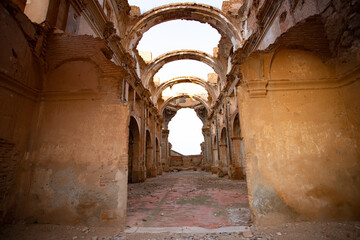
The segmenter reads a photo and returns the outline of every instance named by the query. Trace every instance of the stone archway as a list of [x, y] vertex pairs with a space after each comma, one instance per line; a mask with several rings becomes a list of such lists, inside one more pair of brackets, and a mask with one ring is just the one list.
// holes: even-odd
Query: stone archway
[[230, 173], [230, 177], [233, 179], [243, 179], [244, 177], [244, 173], [243, 175], [244, 169], [243, 170], [244, 163], [243, 165], [244, 160], [242, 156], [241, 139], [241, 132], [240, 125], [239, 114], [237, 113], [234, 118], [232, 125], [231, 147], [232, 159], [233, 160], [231, 165], [229, 168]]
[[191, 20], [203, 23], [207, 23], [218, 31], [222, 37], [228, 40], [235, 49], [233, 50], [240, 48], [243, 41], [241, 36], [241, 32], [231, 20], [221, 11], [211, 6], [201, 4], [178, 3], [174, 4], [170, 4], [155, 8], [143, 14], [133, 26], [129, 29], [124, 42], [124, 49], [135, 50], [144, 33], [154, 26], [168, 21], [181, 19], [182, 20]]
[[160, 146], [158, 138], [157, 137], [155, 138], [156, 142], [155, 147], [156, 145], [156, 150], [155, 157], [156, 157], [155, 164], [156, 162], [157, 175], [161, 175], [162, 173], [162, 168], [160, 156]]
[[189, 60], [187, 59], [198, 61], [203, 63], [207, 65], [213, 69], [216, 74], [220, 77], [221, 81], [225, 81], [226, 70], [226, 66], [222, 66], [217, 59], [204, 52], [199, 51], [195, 50], [177, 50], [179, 51], [174, 51], [166, 53], [158, 57], [152, 61], [145, 71], [143, 78], [144, 85], [147, 87], [154, 76], [162, 67], [168, 63], [180, 60]]
[[159, 112], [162, 114], [167, 105], [172, 101], [179, 98], [186, 97], [192, 98], [198, 101], [208, 110], [209, 108], [209, 103], [205, 101], [205, 100], [200, 97], [196, 96], [190, 96], [187, 94], [182, 94], [177, 96], [171, 97], [164, 102], [159, 108]]
[[130, 117], [129, 131], [128, 156], [128, 182], [130, 183], [134, 183], [142, 181], [141, 171], [140, 169], [141, 167], [139, 155], [140, 147], [140, 137], [139, 130], [137, 122], [134, 117]]
[[186, 83], [193, 83], [201, 86], [206, 89], [209, 95], [209, 102], [212, 102], [215, 98], [216, 100], [216, 94], [214, 88], [206, 81], [200, 78], [193, 76], [180, 76], [182, 77], [177, 77], [169, 80], [169, 81], [163, 83], [159, 86], [157, 88], [155, 92], [153, 100], [155, 104], [156, 104], [163, 90], [170, 86], [174, 86], [175, 84]]
[[153, 151], [152, 152], [153, 148], [150, 131], [148, 129], [146, 132], [146, 136], [145, 153], [145, 158], [146, 176], [147, 178], [154, 177], [155, 177], [154, 174]]
[[228, 174], [228, 168], [227, 145], [226, 130], [225, 126], [221, 131], [220, 144], [219, 143], [220, 158], [219, 167], [223, 172], [225, 175]]

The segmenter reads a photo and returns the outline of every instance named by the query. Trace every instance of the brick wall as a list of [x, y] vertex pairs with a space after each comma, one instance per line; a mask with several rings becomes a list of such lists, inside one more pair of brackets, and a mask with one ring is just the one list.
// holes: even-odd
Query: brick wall
[[13, 157], [15, 144], [11, 143], [8, 141], [4, 139], [0, 138], [0, 218], [2, 218], [6, 210], [6, 203], [7, 197], [9, 194], [9, 192], [12, 187], [14, 183], [15, 170], [16, 170], [17, 165], [16, 161]]

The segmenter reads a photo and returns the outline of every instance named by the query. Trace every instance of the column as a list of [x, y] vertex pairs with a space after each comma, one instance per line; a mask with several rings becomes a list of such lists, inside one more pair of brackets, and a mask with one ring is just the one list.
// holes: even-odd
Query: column
[[210, 127], [203, 127], [202, 130], [202, 132], [204, 136], [204, 150], [203, 155], [204, 153], [204, 160], [202, 164], [204, 168], [205, 171], [211, 171], [212, 155], [213, 152], [211, 147], [211, 143], [212, 139], [211, 138], [211, 134]]
[[169, 170], [169, 159], [168, 142], [169, 130], [165, 129], [163, 129], [161, 135], [161, 162], [162, 168], [164, 172], [168, 172]]

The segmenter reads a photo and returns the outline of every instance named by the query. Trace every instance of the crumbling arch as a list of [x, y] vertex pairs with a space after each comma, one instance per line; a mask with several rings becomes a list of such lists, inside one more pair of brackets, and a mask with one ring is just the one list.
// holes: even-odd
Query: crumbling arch
[[177, 84], [184, 83], [192, 83], [197, 84], [205, 88], [209, 95], [212, 100], [216, 99], [216, 94], [214, 88], [206, 81], [198, 77], [192, 76], [180, 76], [182, 77], [177, 77], [169, 80], [169, 81], [163, 83], [159, 86], [157, 87], [153, 96], [153, 100], [156, 105], [161, 93], [168, 87], [173, 86]]
[[243, 141], [241, 137], [241, 127], [240, 122], [239, 113], [236, 113], [233, 119], [232, 124], [231, 150], [232, 152], [232, 164], [235, 168], [235, 171], [231, 173], [233, 174], [232, 178], [237, 179], [243, 179], [246, 173], [245, 172], [245, 156], [243, 144]]
[[150, 82], [158, 71], [166, 64], [175, 61], [180, 60], [184, 60], [186, 59], [199, 61], [206, 64], [212, 68], [216, 74], [217, 73], [221, 80], [224, 80], [225, 74], [224, 68], [217, 62], [215, 58], [204, 52], [193, 50], [177, 50], [179, 51], [174, 51], [161, 55], [152, 61], [145, 72], [143, 78], [144, 86], [148, 86]]
[[210, 105], [211, 103], [207, 90], [202, 86], [199, 85], [195, 83], [179, 83], [165, 89], [162, 93], [162, 99], [158, 99], [157, 105], [161, 104], [164, 100], [165, 102], [167, 98], [171, 97], [175, 97], [181, 95], [185, 95], [183, 94], [190, 96], [190, 98], [193, 98], [193, 96], [197, 96]]
[[226, 37], [231, 42], [235, 49], [240, 48], [243, 40], [240, 34], [240, 30], [236, 28], [234, 24], [226, 17], [222, 11], [211, 6], [201, 4], [189, 3], [177, 3], [175, 4], [170, 4], [152, 9], [140, 16], [138, 20], [128, 32], [124, 41], [124, 48], [134, 51], [143, 35], [147, 31], [154, 26], [161, 23], [173, 20], [191, 20], [203, 23], [207, 23], [218, 31], [222, 37]]
[[200, 97], [196, 96], [191, 96], [187, 94], [184, 94], [180, 95], [171, 97], [164, 102], [159, 109], [159, 111], [163, 116], [163, 112], [166, 107], [170, 102], [179, 98], [186, 97], [192, 98], [198, 101], [205, 106], [205, 108], [209, 111], [210, 106], [209, 105], [205, 100]]

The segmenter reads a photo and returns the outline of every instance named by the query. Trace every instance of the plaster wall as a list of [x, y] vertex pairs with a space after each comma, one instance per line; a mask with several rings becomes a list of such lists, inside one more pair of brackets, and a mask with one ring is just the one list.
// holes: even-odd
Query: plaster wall
[[139, 101], [138, 98], [135, 102], [134, 115], [138, 116], [142, 116], [143, 115], [144, 107], [143, 101]]
[[30, 88], [35, 89], [39, 88], [41, 85], [41, 70], [39, 61], [33, 53], [32, 48], [27, 40], [36, 42], [36, 29], [26, 16], [20, 13], [15, 12], [13, 17], [9, 12], [13, 6], [9, 5], [7, 10], [1, 3], [0, 8], [0, 16], [1, 20], [0, 27], [0, 44], [1, 48], [0, 55], [0, 71], [3, 75], [3, 78], [11, 79]]
[[184, 168], [195, 167], [199, 167], [201, 164], [202, 159], [202, 155], [194, 155], [184, 156], [176, 155], [172, 155], [171, 158], [170, 167], [177, 167]]
[[[20, 187], [22, 183], [22, 168], [28, 161], [29, 151], [31, 143], [33, 118], [36, 107], [36, 99], [42, 78], [38, 60], [34, 54], [26, 38], [34, 40], [36, 35], [34, 27], [28, 19], [20, 14], [16, 14], [17, 7], [9, 3], [6, 6], [0, 3], [0, 108], [0, 173], [1, 177], [0, 184], [0, 222], [12, 222], [16, 216], [15, 206], [18, 202], [18, 198], [21, 193], [17, 191]], [[16, 17], [12, 16], [9, 11], [14, 10]]]
[[67, 224], [99, 226], [115, 226], [124, 227], [126, 214], [127, 189], [128, 134], [129, 108], [116, 97], [117, 88], [113, 87], [117, 79], [100, 77], [96, 67], [91, 63], [79, 60], [65, 63], [49, 73], [45, 86], [45, 96], [40, 105], [36, 144], [32, 155], [33, 164], [30, 176], [31, 180], [31, 185], [24, 217], [28, 222]]
[[350, 133], [351, 133], [351, 138], [355, 140], [355, 148], [357, 149], [358, 153], [357, 158], [360, 159], [360, 154], [359, 156], [360, 148], [360, 105], [360, 93], [359, 95], [360, 89], [360, 81], [356, 81], [355, 83], [351, 84], [345, 86], [340, 89], [340, 96], [344, 103], [345, 108], [346, 110], [345, 114], [348, 121], [348, 125], [347, 128]]
[[23, 15], [13, 12], [13, 16], [0, 4], [2, 21], [0, 27], [4, 36], [1, 37], [0, 78], [0, 103], [1, 124], [0, 141], [1, 157], [6, 157], [0, 169], [1, 173], [7, 173], [6, 181], [1, 184], [1, 221], [10, 221], [15, 218], [29, 222], [84, 225], [99, 226], [116, 226], [121, 229], [125, 227], [127, 192], [128, 127], [129, 112], [127, 104], [120, 101], [121, 83], [124, 73], [121, 68], [116, 66], [104, 56], [103, 51], [107, 46], [102, 40], [84, 36], [79, 37], [58, 35], [49, 37], [46, 54], [48, 73], [41, 68], [42, 63], [35, 55], [37, 33], [33, 24]]
[[[358, 219], [360, 215], [360, 180], [359, 176], [360, 168], [359, 161], [360, 157], [359, 144], [359, 82], [355, 76], [355, 81], [345, 86], [335, 87], [301, 88], [299, 83], [309, 81], [315, 83], [334, 77], [335, 73], [330, 67], [323, 64], [309, 53], [296, 50], [287, 50], [279, 53], [272, 61], [271, 70], [265, 59], [263, 67], [265, 79], [271, 76], [269, 82], [284, 79], [298, 85], [298, 89], [287, 90], [274, 87], [263, 96], [251, 96], [249, 86], [244, 83], [237, 88], [237, 93], [246, 159], [246, 171], [249, 188], [249, 198], [253, 216], [258, 222], [277, 219], [280, 221], [309, 218], [314, 219], [332, 219], [351, 220]], [[293, 62], [287, 58], [292, 56], [297, 58]], [[250, 76], [245, 72], [245, 77]]]
[[31, 216], [26, 220], [46, 223], [90, 225], [94, 226], [111, 225], [124, 227], [126, 212], [127, 184], [127, 134], [128, 108], [121, 104], [109, 103], [99, 100], [90, 100], [60, 101], [42, 103], [40, 126], [36, 148], [34, 152], [34, 163], [36, 167], [33, 171], [32, 183], [26, 215]]

